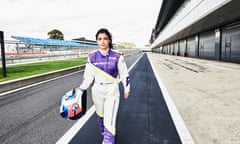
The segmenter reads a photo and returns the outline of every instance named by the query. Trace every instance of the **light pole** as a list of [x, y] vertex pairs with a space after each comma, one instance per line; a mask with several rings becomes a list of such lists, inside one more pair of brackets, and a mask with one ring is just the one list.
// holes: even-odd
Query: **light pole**
[[3, 31], [0, 31], [0, 36], [1, 50], [2, 65], [2, 73], [3, 77], [6, 77], [7, 76], [6, 72], [6, 68], [5, 55], [4, 40], [4, 35]]

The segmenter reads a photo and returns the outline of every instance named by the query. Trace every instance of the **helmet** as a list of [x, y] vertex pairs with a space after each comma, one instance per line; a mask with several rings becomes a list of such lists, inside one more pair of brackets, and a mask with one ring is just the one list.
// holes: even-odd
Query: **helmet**
[[60, 114], [63, 118], [71, 120], [75, 120], [78, 119], [84, 115], [86, 111], [86, 91], [82, 91], [79, 89], [75, 88], [75, 89], [68, 91], [65, 95], [61, 97], [60, 102]]

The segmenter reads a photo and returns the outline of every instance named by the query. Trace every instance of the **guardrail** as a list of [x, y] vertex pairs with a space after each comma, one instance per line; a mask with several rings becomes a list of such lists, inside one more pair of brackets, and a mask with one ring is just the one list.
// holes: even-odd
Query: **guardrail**
[[87, 53], [73, 53], [63, 54], [60, 53], [56, 54], [41, 54], [25, 55], [16, 55], [6, 56], [6, 63], [9, 67], [9, 65], [14, 65], [23, 63], [34, 62], [38, 61], [38, 62], [42, 61], [46, 61], [53, 60], [62, 59], [77, 58], [87, 56]]

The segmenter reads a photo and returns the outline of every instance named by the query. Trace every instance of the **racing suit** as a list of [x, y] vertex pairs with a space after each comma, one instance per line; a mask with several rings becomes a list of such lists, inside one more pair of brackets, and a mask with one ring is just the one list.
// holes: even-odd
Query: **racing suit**
[[104, 137], [103, 140], [103, 144], [114, 144], [115, 139], [116, 127], [116, 119], [119, 105], [120, 95], [119, 86], [119, 82], [122, 82], [124, 88], [124, 92], [130, 92], [130, 81], [128, 71], [123, 57], [121, 54], [110, 49], [106, 54], [101, 51], [97, 50], [89, 54], [88, 58], [88, 62], [85, 69], [83, 80], [79, 88], [85, 90], [92, 84], [92, 98], [96, 109], [97, 117], [101, 132]]

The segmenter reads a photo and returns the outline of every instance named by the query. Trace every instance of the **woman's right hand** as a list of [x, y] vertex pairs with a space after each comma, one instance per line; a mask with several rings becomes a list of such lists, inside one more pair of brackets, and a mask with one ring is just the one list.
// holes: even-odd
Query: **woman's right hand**
[[130, 97], [130, 92], [126, 92], [125, 94], [124, 92], [124, 98], [127, 99], [128, 99], [129, 95]]

